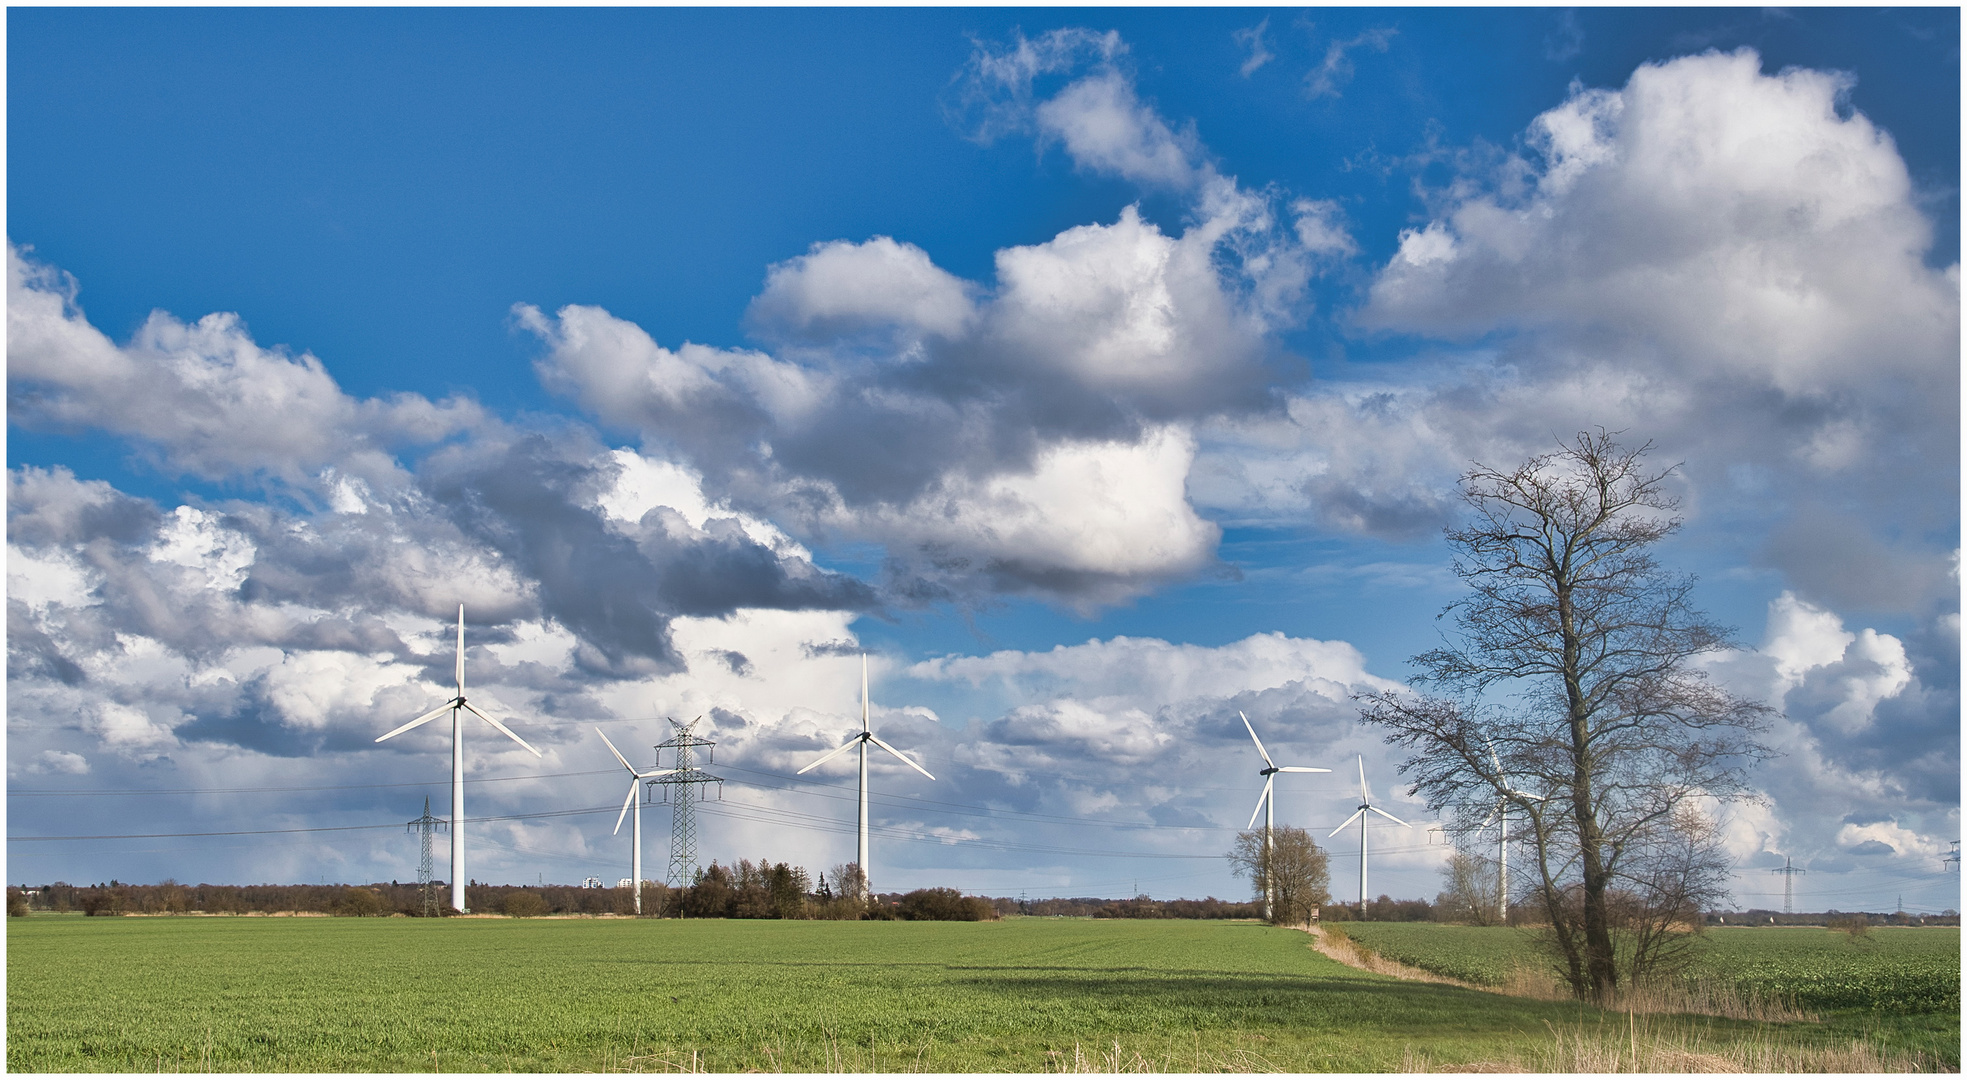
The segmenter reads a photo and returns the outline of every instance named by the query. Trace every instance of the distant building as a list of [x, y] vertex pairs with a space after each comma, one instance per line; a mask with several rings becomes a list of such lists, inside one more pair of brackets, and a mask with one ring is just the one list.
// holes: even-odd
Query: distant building
[[627, 889], [632, 887], [634, 883], [632, 878], [621, 878], [617, 884], [617, 888]]
[[602, 880], [597, 877], [589, 876], [583, 883], [583, 887], [591, 889], [599, 889], [604, 887]]

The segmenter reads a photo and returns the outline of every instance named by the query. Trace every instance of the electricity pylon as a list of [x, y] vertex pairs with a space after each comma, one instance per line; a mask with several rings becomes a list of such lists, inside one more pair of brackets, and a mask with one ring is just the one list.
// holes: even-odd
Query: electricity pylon
[[709, 774], [696, 765], [697, 748], [704, 748], [704, 764], [710, 763], [714, 741], [697, 738], [694, 731], [700, 716], [686, 724], [670, 719], [677, 735], [656, 746], [658, 753], [666, 747], [675, 751], [672, 772], [646, 782], [652, 787], [662, 786], [673, 806], [672, 849], [666, 880], [674, 888], [684, 888], [693, 885], [697, 870], [694, 802], [703, 795], [703, 786], [713, 783], [719, 784], [719, 797], [723, 778]]
[[423, 816], [407, 823], [408, 829], [421, 833], [421, 844], [418, 879], [422, 913], [425, 917], [434, 917], [437, 913], [438, 898], [433, 881], [433, 834], [436, 829], [447, 827], [448, 823], [431, 815], [429, 801], [426, 796]]
[[1771, 872], [1784, 875], [1785, 890], [1784, 909], [1785, 914], [1792, 914], [1793, 884], [1794, 874], [1808, 872], [1803, 868], [1798, 868], [1791, 865], [1790, 858], [1785, 856], [1785, 866], [1781, 868], [1776, 868]]

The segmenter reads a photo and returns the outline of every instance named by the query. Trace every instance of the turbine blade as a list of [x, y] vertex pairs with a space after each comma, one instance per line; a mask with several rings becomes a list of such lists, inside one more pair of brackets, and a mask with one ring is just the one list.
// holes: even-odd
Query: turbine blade
[[852, 747], [861, 740], [856, 736], [837, 748], [799, 770], [795, 775], [803, 774]]
[[1275, 768], [1274, 764], [1244, 713], [1239, 709], [1239, 716], [1243, 721], [1267, 767]]
[[598, 725], [595, 729], [613, 754], [631, 773], [635, 774], [634, 768], [619, 752]]
[[1485, 818], [1477, 828], [1485, 828], [1497, 819], [1498, 816], [1503, 812], [1504, 802], [1499, 800], [1498, 804]]
[[456, 680], [459, 698], [464, 697], [464, 646], [463, 642], [464, 628], [464, 605], [460, 603], [457, 632], [456, 671]]
[[934, 780], [933, 775], [916, 763], [905, 754], [869, 733], [869, 740], [887, 751], [930, 779]]
[[682, 772], [683, 770], [675, 768], [663, 769], [652, 770], [648, 772], [635, 774], [638, 779], [645, 780], [661, 776]]
[[870, 705], [867, 658], [865, 653], [862, 653], [862, 712], [863, 728], [864, 732], [870, 731], [869, 719]]
[[1362, 795], [1362, 802], [1370, 803], [1370, 796], [1366, 784], [1363, 771], [1363, 755], [1359, 755], [1358, 761], [1360, 788]]
[[1356, 811], [1329, 834], [1328, 837], [1335, 836], [1341, 831], [1347, 827], [1355, 820], [1363, 816], [1363, 810]]
[[1333, 771], [1329, 769], [1313, 767], [1278, 767], [1278, 771], [1282, 772], [1301, 773], [1328, 773]]
[[375, 742], [383, 741], [410, 730], [434, 718], [455, 707], [455, 700], [436, 708], [412, 721], [377, 738]]
[[1404, 827], [1412, 828], [1411, 825], [1376, 807], [1367, 807], [1371, 812], [1379, 815]]
[[463, 707], [501, 732], [538, 757], [544, 757], [539, 751], [498, 721], [488, 716], [466, 702]]
[[1274, 777], [1266, 777], [1266, 782], [1251, 816], [1250, 821], [1245, 830], [1253, 828], [1267, 801], [1271, 796]]
[[613, 835], [618, 835], [619, 831], [628, 811], [636, 796], [639, 778], [632, 778], [623, 806], [613, 831]]

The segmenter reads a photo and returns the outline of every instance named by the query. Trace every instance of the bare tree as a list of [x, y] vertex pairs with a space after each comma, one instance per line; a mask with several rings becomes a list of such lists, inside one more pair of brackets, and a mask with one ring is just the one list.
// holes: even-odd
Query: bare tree
[[1749, 798], [1744, 769], [1770, 752], [1754, 740], [1770, 709], [1723, 692], [1693, 662], [1699, 655], [1731, 646], [1728, 633], [1691, 605], [1692, 578], [1661, 569], [1650, 548], [1678, 530], [1677, 503], [1664, 489], [1672, 470], [1650, 471], [1642, 461], [1651, 444], [1628, 449], [1600, 430], [1506, 472], [1477, 465], [1461, 479], [1472, 522], [1447, 534], [1469, 594], [1448, 608], [1458, 632], [1442, 647], [1415, 657], [1417, 691], [1364, 695], [1364, 720], [1388, 729], [1388, 740], [1418, 752], [1400, 767], [1434, 810], [1450, 809], [1460, 828], [1470, 830], [1503, 799], [1531, 856], [1523, 872], [1559, 971], [1580, 998], [1603, 998], [1669, 960], [1700, 907], [1720, 898], [1726, 864], [1698, 810], [1705, 801]]
[[1281, 925], [1306, 925], [1314, 919], [1320, 907], [1330, 901], [1327, 856], [1304, 829], [1286, 826], [1271, 830], [1269, 847], [1265, 845], [1265, 834], [1260, 829], [1239, 833], [1228, 857], [1237, 875], [1251, 877], [1256, 898], [1272, 897], [1271, 922]]
[[1468, 852], [1456, 851], [1442, 869], [1443, 889], [1435, 898], [1436, 918], [1446, 921], [1467, 923], [1480, 926], [1496, 925], [1500, 920], [1500, 910], [1496, 862]]

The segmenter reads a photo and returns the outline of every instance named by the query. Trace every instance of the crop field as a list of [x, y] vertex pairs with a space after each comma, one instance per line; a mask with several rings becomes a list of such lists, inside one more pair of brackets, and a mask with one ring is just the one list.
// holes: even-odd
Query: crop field
[[[1370, 1071], [1536, 1060], [1557, 1032], [1606, 1027], [1609, 1018], [1575, 1004], [1531, 1001], [1435, 984], [1407, 983], [1347, 968], [1312, 951], [1306, 934], [1249, 923], [1025, 919], [988, 923], [181, 917], [105, 918], [33, 916], [7, 921], [7, 1067], [14, 1071], [1062, 1071]], [[1702, 1018], [1705, 1044], [1840, 1041], [1850, 1032]], [[1610, 1018], [1623, 1046], [1626, 1018]]]

